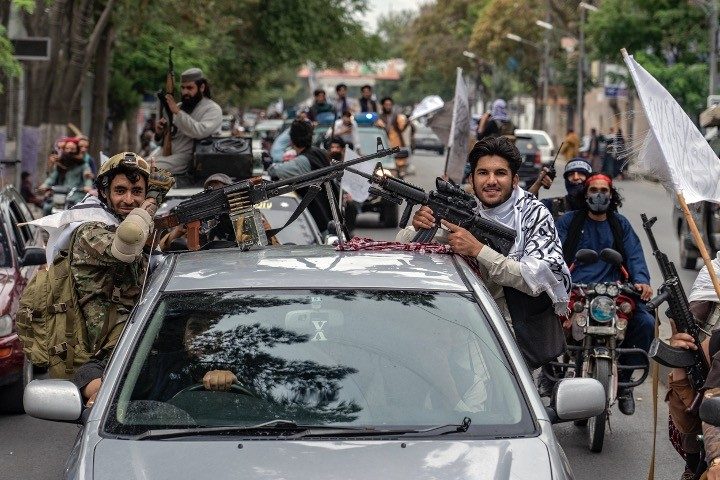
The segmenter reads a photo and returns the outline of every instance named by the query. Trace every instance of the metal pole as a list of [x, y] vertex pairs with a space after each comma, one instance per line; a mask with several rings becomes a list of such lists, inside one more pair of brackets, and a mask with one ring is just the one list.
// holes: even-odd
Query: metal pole
[[17, 121], [16, 144], [16, 157], [17, 162], [15, 165], [15, 184], [19, 192], [21, 187], [22, 155], [22, 149], [23, 127], [25, 115], [25, 75], [24, 66], [21, 62], [21, 66], [18, 77], [18, 90]]
[[[549, 73], [549, 66], [550, 44], [549, 40], [550, 30], [546, 30], [544, 35], [543, 44], [543, 84], [542, 101], [543, 105], [542, 124], [541, 129], [547, 131], [548, 119], [548, 95]], [[550, 9], [549, 0], [546, 17], [546, 21], [549, 25], [551, 22]]]
[[579, 45], [578, 52], [577, 79], [577, 85], [576, 114], [578, 117], [578, 135], [581, 139], [584, 134], [584, 60], [585, 54], [584, 35], [585, 10], [581, 5], [580, 10]]
[[714, 95], [717, 90], [717, 79], [718, 75], [717, 68], [717, 62], [718, 12], [718, 0], [710, 0], [709, 17], [709, 68], [709, 95]]

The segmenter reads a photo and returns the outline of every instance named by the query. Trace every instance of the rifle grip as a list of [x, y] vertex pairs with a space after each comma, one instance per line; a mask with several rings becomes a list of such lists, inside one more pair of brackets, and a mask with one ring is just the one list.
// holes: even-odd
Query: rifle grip
[[196, 251], [200, 249], [200, 222], [201, 221], [197, 220], [186, 224], [187, 230], [187, 241], [188, 249], [192, 251]]

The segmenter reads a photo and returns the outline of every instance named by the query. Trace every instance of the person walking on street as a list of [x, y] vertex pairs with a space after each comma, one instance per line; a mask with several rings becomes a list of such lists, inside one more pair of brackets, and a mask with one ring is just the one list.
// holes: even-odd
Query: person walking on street
[[591, 128], [589, 143], [588, 155], [590, 163], [594, 172], [598, 172], [602, 171], [602, 158], [600, 154], [601, 146], [601, 139], [597, 132], [596, 128]]
[[386, 130], [391, 148], [394, 147], [406, 147], [403, 134], [409, 123], [406, 116], [396, 111], [394, 107], [394, 103], [392, 97], [384, 97], [381, 101], [382, 111], [376, 125]]
[[568, 161], [575, 158], [580, 156], [579, 155], [580, 139], [573, 129], [569, 129], [563, 141], [562, 146], [560, 150], [560, 154]]

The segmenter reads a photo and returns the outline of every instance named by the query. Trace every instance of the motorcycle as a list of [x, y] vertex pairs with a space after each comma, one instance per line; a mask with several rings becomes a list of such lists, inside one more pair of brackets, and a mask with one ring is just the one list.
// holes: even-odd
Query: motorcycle
[[[543, 374], [556, 383], [563, 378], [578, 376], [597, 379], [604, 387], [606, 394], [606, 408], [601, 414], [586, 420], [575, 421], [575, 426], [587, 426], [588, 447], [591, 452], [602, 452], [606, 426], [609, 421], [612, 407], [616, 401], [619, 389], [636, 387], [644, 382], [649, 372], [649, 358], [644, 350], [637, 348], [621, 348], [617, 346], [624, 340], [628, 325], [632, 320], [637, 305], [638, 293], [629, 279], [629, 274], [622, 264], [623, 259], [620, 253], [609, 248], [601, 251], [599, 256], [594, 250], [582, 249], [577, 252], [576, 259], [570, 267], [571, 273], [578, 263], [591, 264], [600, 260], [620, 268], [622, 281], [581, 284], [573, 284], [569, 304], [569, 315], [562, 318], [568, 344], [567, 349], [561, 361], [551, 362], [543, 368]], [[620, 365], [618, 359], [621, 354], [642, 354], [647, 360], [646, 365]], [[642, 374], [637, 380], [619, 381], [619, 371], [642, 370]]]
[[68, 188], [68, 187], [57, 185], [59, 186], [52, 186], [50, 190], [46, 193], [45, 200], [43, 207], [43, 212], [46, 214], [57, 213], [71, 208], [76, 202], [72, 199], [77, 191], [77, 187]]

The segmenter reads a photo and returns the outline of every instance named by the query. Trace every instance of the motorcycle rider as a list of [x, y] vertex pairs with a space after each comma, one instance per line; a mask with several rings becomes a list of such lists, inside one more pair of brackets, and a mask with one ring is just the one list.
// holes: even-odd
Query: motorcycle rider
[[[568, 264], [572, 263], [578, 250], [589, 249], [599, 252], [605, 248], [612, 248], [622, 255], [625, 266], [642, 302], [637, 302], [633, 318], [628, 324], [626, 335], [619, 347], [637, 347], [647, 351], [654, 336], [654, 318], [643, 303], [652, 297], [649, 272], [644, 256], [640, 240], [627, 219], [617, 211], [622, 205], [622, 198], [612, 184], [612, 179], [600, 172], [588, 176], [578, 200], [584, 200], [583, 208], [563, 215], [556, 223], [558, 232], [563, 245], [563, 255]], [[621, 273], [619, 269], [603, 261], [592, 264], [578, 264], [572, 273], [573, 283], [613, 282], [621, 279]], [[620, 411], [626, 415], [634, 414], [635, 406], [632, 388], [623, 388], [618, 391], [618, 404]], [[646, 362], [641, 354], [621, 355], [620, 364], [640, 365]], [[633, 371], [623, 370], [619, 377], [619, 381], [629, 381]]]
[[[190, 68], [181, 74], [181, 88], [182, 102], [178, 104], [170, 93], [165, 96], [168, 106], [173, 115], [173, 121], [176, 131], [172, 132], [172, 156], [154, 155], [158, 167], [166, 169], [172, 173], [179, 188], [192, 187], [192, 179], [188, 172], [192, 163], [195, 141], [203, 139], [220, 131], [222, 120], [222, 108], [211, 99], [210, 86], [202, 71], [198, 68]], [[167, 119], [161, 118], [155, 125], [155, 140], [161, 143], [167, 124]]]
[[51, 172], [44, 182], [38, 187], [38, 191], [47, 193], [48, 195], [42, 208], [45, 215], [52, 213], [53, 203], [52, 195], [50, 193], [53, 186], [62, 186], [70, 190], [75, 188], [73, 195], [66, 197], [66, 203], [70, 203], [74, 204], [82, 200], [86, 193], [92, 189], [93, 179], [93, 175], [89, 166], [86, 162], [84, 156], [79, 147], [79, 139], [72, 137], [64, 139], [62, 149], [62, 153], [52, 167]]
[[[592, 172], [591, 165], [585, 159], [577, 157], [566, 164], [563, 175], [567, 194], [563, 197], [554, 197], [540, 200], [550, 211], [556, 221], [561, 216], [568, 211], [579, 210], [583, 208], [584, 201], [578, 196], [584, 188], [584, 184], [587, 178]], [[526, 190], [539, 197], [541, 185], [549, 189], [554, 180], [548, 175], [549, 171], [547, 167], [544, 167], [539, 174], [537, 180]]]

